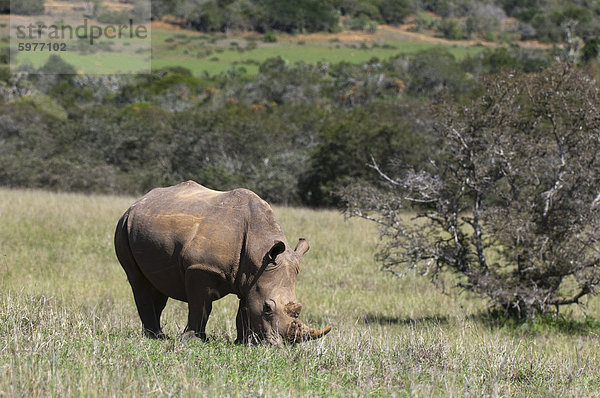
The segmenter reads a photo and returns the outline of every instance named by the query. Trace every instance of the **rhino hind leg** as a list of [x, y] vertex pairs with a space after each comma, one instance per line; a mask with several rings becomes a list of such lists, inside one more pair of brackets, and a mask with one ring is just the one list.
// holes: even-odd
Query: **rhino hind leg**
[[144, 332], [146, 336], [153, 338], [164, 339], [168, 337], [163, 333], [160, 323], [160, 318], [163, 311], [167, 303], [168, 297], [162, 294], [155, 289], [152, 293], [152, 298], [154, 314], [152, 326], [152, 328], [144, 327]]
[[162, 339], [166, 337], [160, 326], [160, 317], [168, 299], [168, 297], [162, 294], [141, 274], [131, 277], [128, 271], [128, 276], [132, 289], [138, 313], [142, 322], [144, 335], [148, 337]]
[[126, 273], [129, 282], [132, 288], [133, 293], [138, 313], [143, 325], [143, 331], [145, 336], [152, 338], [166, 338], [160, 326], [160, 317], [168, 299], [168, 297], [159, 292], [142, 273], [131, 253], [125, 231], [123, 219], [119, 223], [115, 238], [115, 242], [116, 252], [118, 259]]

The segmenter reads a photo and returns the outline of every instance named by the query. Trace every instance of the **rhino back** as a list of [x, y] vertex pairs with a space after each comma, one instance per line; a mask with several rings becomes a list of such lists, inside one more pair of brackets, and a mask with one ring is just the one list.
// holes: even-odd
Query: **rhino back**
[[[186, 302], [184, 278], [186, 270], [191, 267], [199, 268], [219, 276], [224, 293], [237, 293], [236, 285], [240, 279], [240, 272], [247, 274], [248, 270], [240, 270], [240, 263], [243, 258], [251, 258], [255, 261], [261, 261], [261, 253], [272, 241], [271, 236], [281, 234], [281, 230], [268, 204], [250, 191], [243, 189], [226, 192], [213, 191], [190, 181], [171, 187], [154, 189], [129, 208], [128, 233], [131, 250], [137, 264], [148, 279], [164, 294]], [[263, 243], [263, 236], [268, 236], [267, 243]], [[250, 251], [257, 251], [254, 256]]]

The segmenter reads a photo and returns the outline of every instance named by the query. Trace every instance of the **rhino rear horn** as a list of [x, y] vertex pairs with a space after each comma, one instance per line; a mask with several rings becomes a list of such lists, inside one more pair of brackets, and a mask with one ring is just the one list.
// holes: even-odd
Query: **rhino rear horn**
[[298, 244], [296, 245], [295, 252], [300, 256], [304, 255], [309, 249], [309, 245], [307, 240], [303, 238], [300, 238]]

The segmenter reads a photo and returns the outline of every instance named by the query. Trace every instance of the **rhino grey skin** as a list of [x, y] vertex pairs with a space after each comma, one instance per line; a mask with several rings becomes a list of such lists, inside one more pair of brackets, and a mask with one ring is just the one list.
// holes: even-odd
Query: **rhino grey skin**
[[300, 239], [295, 249], [291, 249], [269, 205], [252, 192], [245, 189], [222, 192], [210, 190], [192, 181], [188, 181], [171, 187], [153, 189], [129, 208], [119, 220], [115, 234], [115, 248], [117, 256], [128, 277], [145, 333], [148, 337], [165, 338], [160, 326], [160, 317], [169, 297], [188, 303], [188, 321], [185, 334], [192, 334], [206, 341], [205, 327], [212, 308], [212, 302], [228, 294], [236, 294], [240, 300], [236, 319], [237, 333], [236, 343], [251, 343], [255, 337], [278, 346], [282, 341], [297, 342], [318, 338], [329, 332], [330, 327], [320, 330], [310, 328], [297, 319], [302, 306], [296, 302], [295, 283], [301, 257], [309, 248], [308, 241]]

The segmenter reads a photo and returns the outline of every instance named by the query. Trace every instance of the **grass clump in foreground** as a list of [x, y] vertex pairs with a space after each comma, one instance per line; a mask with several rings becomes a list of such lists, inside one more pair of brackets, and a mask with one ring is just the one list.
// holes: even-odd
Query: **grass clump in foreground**
[[[184, 342], [179, 336], [186, 321], [186, 305], [170, 300], [164, 314], [164, 330], [173, 338], [165, 341], [144, 340], [128, 282], [114, 255], [112, 245], [113, 228], [120, 214], [133, 202], [132, 198], [45, 193], [40, 191], [0, 190], [0, 385], [0, 395], [16, 396], [81, 395], [196, 395], [339, 396], [354, 395], [447, 396], [515, 396], [547, 395], [598, 396], [600, 385], [600, 359], [597, 324], [575, 312], [565, 321], [588, 325], [577, 330], [568, 330], [544, 320], [535, 326], [496, 327], [479, 318], [485, 306], [472, 297], [442, 295], [423, 280], [409, 275], [401, 280], [379, 271], [373, 259], [377, 236], [371, 225], [359, 220], [345, 221], [337, 212], [282, 208], [274, 209], [290, 241], [306, 236], [312, 247], [303, 260], [297, 284], [297, 296], [304, 306], [303, 320], [316, 327], [331, 323], [335, 329], [325, 338], [305, 344], [281, 348], [234, 346], [236, 299], [230, 296], [216, 303], [207, 330], [211, 343]], [[590, 315], [598, 315], [597, 299], [589, 300], [587, 310]]]

